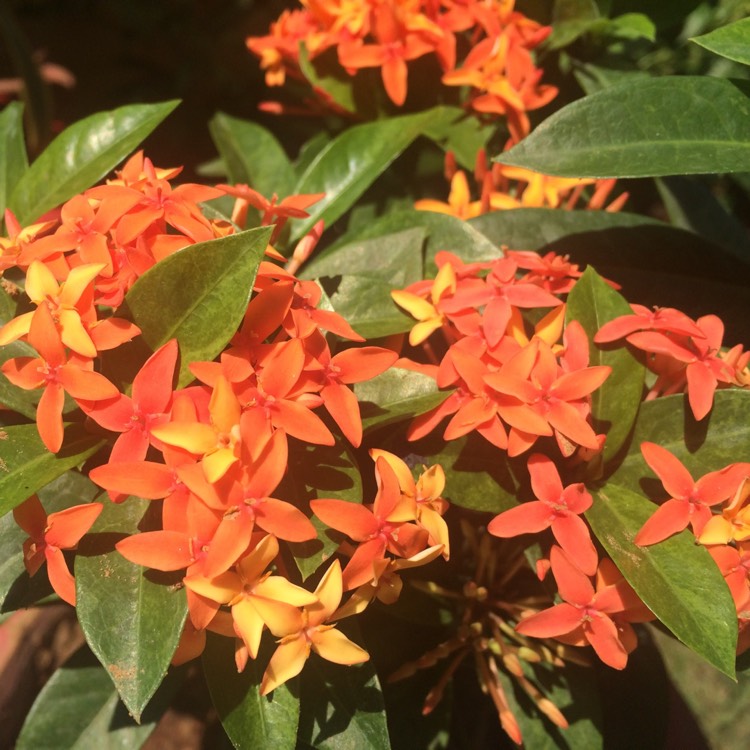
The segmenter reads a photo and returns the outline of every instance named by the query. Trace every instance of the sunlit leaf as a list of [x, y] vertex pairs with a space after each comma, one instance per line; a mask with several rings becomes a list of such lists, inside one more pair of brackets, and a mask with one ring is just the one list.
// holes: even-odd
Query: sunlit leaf
[[0, 113], [0, 215], [5, 211], [9, 197], [18, 181], [28, 167], [28, 162], [23, 133], [23, 106], [17, 102], [10, 102]]
[[750, 66], [750, 18], [744, 18], [698, 37], [694, 37], [690, 40], [719, 55]]
[[132, 497], [119, 504], [105, 502], [103, 510], [90, 532], [81, 540], [75, 566], [78, 618], [89, 646], [107, 671], [130, 713], [138, 720], [164, 678], [177, 645], [187, 613], [185, 590], [179, 585], [182, 575], [147, 570], [126, 560], [114, 547], [115, 543], [126, 536], [143, 531], [142, 520], [149, 507], [149, 502]]
[[76, 194], [90, 187], [106, 175], [137, 147], [175, 108], [179, 102], [170, 101], [158, 104], [129, 105], [110, 111], [94, 114], [69, 126], [53, 140], [18, 181], [8, 203], [22, 224], [30, 223]]

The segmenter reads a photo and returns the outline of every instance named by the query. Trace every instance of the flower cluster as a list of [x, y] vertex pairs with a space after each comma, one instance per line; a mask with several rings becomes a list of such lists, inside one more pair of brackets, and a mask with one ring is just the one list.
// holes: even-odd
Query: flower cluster
[[547, 104], [558, 93], [554, 87], [539, 83], [543, 72], [534, 65], [531, 51], [548, 36], [551, 30], [515, 11], [513, 1], [443, 0], [302, 0], [303, 8], [285, 11], [272, 25], [268, 36], [247, 38], [248, 49], [259, 57], [269, 86], [282, 85], [288, 74], [301, 77], [299, 66], [299, 45], [303, 44], [311, 60], [331, 48], [336, 48], [338, 63], [350, 76], [364, 68], [379, 68], [388, 98], [398, 106], [404, 105], [408, 91], [408, 62], [433, 54], [443, 71], [443, 83], [448, 86], [466, 86], [472, 91], [466, 105], [477, 113], [505, 116], [513, 139], [518, 140], [528, 134], [530, 127], [527, 112]]
[[585, 208], [593, 210], [619, 211], [629, 196], [625, 191], [607, 204], [607, 200], [617, 182], [613, 179], [562, 178], [546, 175], [522, 168], [496, 163], [488, 165], [485, 151], [481, 148], [477, 155], [473, 176], [475, 181], [477, 198], [473, 199], [469, 181], [465, 171], [457, 169], [455, 158], [451, 152], [446, 153], [444, 175], [451, 185], [447, 202], [431, 199], [420, 199], [413, 204], [416, 209], [447, 214], [466, 220], [494, 211], [518, 208], [556, 208], [572, 210], [580, 204], [588, 187], [593, 191], [586, 200]]

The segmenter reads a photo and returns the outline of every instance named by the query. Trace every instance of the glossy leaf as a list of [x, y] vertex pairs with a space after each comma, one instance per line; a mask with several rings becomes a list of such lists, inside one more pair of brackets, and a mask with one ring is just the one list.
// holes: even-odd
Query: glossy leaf
[[30, 710], [17, 741], [16, 750], [102, 750], [107, 749], [138, 750], [154, 730], [177, 686], [178, 679], [167, 679], [138, 724], [120, 700], [109, 676], [88, 648], [84, 646], [56, 671], [42, 689]]
[[646, 547], [635, 546], [632, 539], [657, 507], [641, 494], [618, 484], [612, 477], [609, 482], [594, 493], [594, 505], [584, 514], [606, 551], [645, 604], [679, 639], [723, 673], [733, 678], [737, 635], [736, 615], [733, 600], [718, 568], [706, 549], [695, 544], [693, 535], [686, 531], [657, 544]]
[[96, 452], [103, 444], [102, 440], [85, 432], [80, 425], [68, 425], [65, 430], [62, 449], [56, 454], [50, 453], [39, 438], [36, 425], [11, 425], [0, 430], [0, 516], [4, 515], [50, 482], [81, 463]]
[[[439, 462], [446, 474], [445, 496], [452, 504], [473, 510], [498, 514], [515, 506], [519, 483], [519, 463], [509, 460], [506, 453], [499, 450], [477, 434], [469, 435], [446, 443], [433, 436], [412, 444], [413, 455], [419, 457], [419, 462], [428, 466]], [[521, 463], [521, 471], [525, 472], [525, 465]]]
[[270, 236], [271, 227], [260, 227], [226, 237], [190, 246], [166, 258], [140, 277], [125, 297], [125, 311], [141, 329], [143, 341], [154, 351], [170, 339], [177, 338], [180, 347], [181, 367], [178, 382], [181, 387], [193, 379], [187, 365], [197, 360], [211, 360], [221, 351], [236, 332], [247, 307], [257, 270]]
[[625, 298], [605, 283], [593, 268], [589, 266], [568, 296], [566, 311], [567, 321], [576, 320], [582, 325], [589, 339], [590, 365], [594, 366], [603, 365], [611, 367], [612, 371], [601, 387], [592, 394], [592, 415], [596, 432], [606, 432], [606, 440], [602, 456], [605, 462], [615, 456], [626, 441], [636, 417], [641, 401], [645, 368], [625, 345], [600, 347], [594, 343], [593, 337], [603, 324], [619, 316], [631, 314], [631, 308]]
[[[301, 707], [297, 747], [321, 750], [347, 750], [351, 748], [366, 748], [370, 750], [389, 750], [390, 746], [384, 701], [379, 681], [371, 661], [354, 667], [333, 664], [313, 654], [308, 661], [301, 675]], [[362, 639], [348, 632], [355, 642], [362, 644]], [[351, 632], [351, 623], [346, 624]]]
[[640, 449], [641, 442], [653, 442], [667, 449], [681, 461], [696, 480], [703, 474], [720, 469], [732, 462], [746, 460], [750, 436], [750, 391], [739, 389], [722, 389], [715, 393], [713, 410], [700, 423], [693, 418], [685, 396], [680, 394], [660, 398], [643, 403], [636, 421], [632, 441], [627, 455], [614, 474], [608, 480], [636, 492], [642, 492], [651, 485], [657, 489], [661, 486], [643, 458]]
[[[16, 524], [12, 514], [8, 513], [0, 519], [0, 613], [30, 606], [41, 599], [52, 594], [44, 568], [31, 578], [24, 568], [22, 544], [28, 535]], [[38, 494], [47, 513], [56, 512], [75, 505], [90, 502], [102, 491], [86, 477], [74, 470], [70, 470], [39, 490]]]
[[726, 58], [745, 64], [750, 66], [750, 18], [744, 18], [698, 37], [694, 37], [690, 40], [711, 51]]
[[576, 101], [562, 108], [542, 123], [524, 141], [497, 157], [496, 161], [550, 174], [571, 177], [634, 177], [746, 171], [750, 170], [750, 104], [744, 83], [706, 76], [666, 76], [658, 78], [627, 82]]
[[300, 707], [298, 695], [298, 677], [279, 687], [268, 696], [260, 696], [259, 687], [263, 672], [269, 656], [268, 649], [262, 648], [258, 660], [250, 660], [242, 673], [238, 673], [234, 665], [234, 640], [209, 634], [202, 662], [212, 701], [226, 732], [236, 750], [258, 750], [262, 747], [277, 750], [295, 750]]
[[[362, 479], [355, 458], [346, 446], [340, 445], [330, 447], [306, 445], [296, 442], [290, 446], [288, 470], [280, 488], [276, 491], [278, 496], [293, 499], [304, 512], [310, 513], [308, 501], [315, 498], [333, 498], [359, 503], [363, 501]], [[331, 530], [313, 515], [311, 520], [318, 533], [316, 539], [299, 543], [289, 543], [297, 567], [304, 581], [337, 550], [342, 536]]]
[[4, 213], [9, 197], [18, 181], [28, 167], [28, 162], [24, 140], [23, 129], [23, 106], [17, 102], [10, 102], [0, 113], [0, 214]]
[[142, 520], [150, 505], [148, 501], [131, 497], [121, 504], [105, 503], [101, 514], [89, 533], [81, 540], [75, 566], [78, 618], [89, 646], [107, 671], [125, 705], [137, 721], [164, 678], [177, 645], [187, 613], [185, 590], [175, 585], [181, 581], [181, 574], [165, 574], [147, 570], [126, 560], [113, 546], [125, 536], [143, 530]]
[[318, 154], [297, 183], [294, 192], [302, 194], [324, 192], [325, 197], [309, 209], [310, 218], [293, 222], [291, 238], [292, 242], [302, 237], [322, 218], [328, 226], [347, 211], [377, 178], [425, 129], [436, 113], [431, 110], [419, 114], [402, 116], [351, 127], [336, 138]]
[[425, 211], [405, 210], [388, 213], [368, 223], [366, 227], [358, 231], [346, 234], [330, 248], [320, 255], [319, 262], [335, 253], [345, 245], [354, 245], [366, 240], [385, 236], [411, 228], [422, 228], [426, 231], [425, 250], [425, 273], [432, 276], [438, 271], [433, 259], [438, 251], [448, 249], [466, 262], [496, 259], [502, 255], [500, 249], [472, 225], [453, 216]]
[[389, 370], [370, 380], [355, 384], [354, 391], [359, 402], [365, 433], [421, 414], [438, 405], [447, 397], [448, 391], [439, 391], [435, 379], [423, 374], [392, 366]]
[[281, 197], [285, 197], [292, 192], [295, 178], [291, 163], [280, 143], [270, 131], [256, 123], [232, 117], [220, 111], [210, 120], [209, 127], [213, 139], [226, 166], [230, 182], [246, 184], [269, 198], [275, 193]]
[[[641, 215], [624, 212], [611, 213], [604, 211], [566, 211], [544, 208], [520, 208], [494, 212], [473, 219], [468, 222], [490, 241], [514, 249], [542, 250], [570, 255], [573, 262], [594, 264], [600, 272], [615, 269], [625, 277], [636, 268], [646, 272], [658, 271], [672, 274], [697, 275], [702, 279], [718, 279], [744, 283], [746, 270], [717, 245], [692, 233]], [[654, 304], [667, 305], [663, 298], [672, 291], [660, 285], [660, 300]], [[711, 256], [711, 264], [704, 262], [707, 255]]]
[[22, 225], [30, 223], [76, 194], [90, 187], [110, 172], [126, 157], [173, 111], [178, 102], [171, 101], [158, 104], [129, 105], [110, 111], [94, 114], [69, 126], [52, 141], [19, 180], [11, 196], [10, 204]]

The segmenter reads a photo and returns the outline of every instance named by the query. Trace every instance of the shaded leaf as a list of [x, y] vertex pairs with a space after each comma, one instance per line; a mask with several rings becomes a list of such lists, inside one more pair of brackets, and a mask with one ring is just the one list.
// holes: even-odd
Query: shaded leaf
[[[33, 577], [28, 576], [24, 567], [22, 546], [27, 534], [16, 524], [12, 514], [8, 513], [0, 519], [0, 611], [5, 612], [29, 606], [52, 593], [44, 567]], [[91, 502], [100, 492], [100, 488], [76, 470], [69, 470], [39, 490], [38, 494], [47, 513], [53, 513], [75, 505]]]
[[750, 18], [744, 18], [700, 36], [691, 38], [693, 42], [719, 55], [750, 66]]
[[300, 707], [297, 695], [298, 678], [291, 680], [264, 697], [259, 695], [259, 687], [269, 650], [262, 647], [258, 660], [249, 660], [244, 672], [238, 673], [235, 668], [233, 639], [225, 638], [209, 633], [202, 660], [205, 674], [212, 700], [224, 728], [234, 747], [240, 750], [258, 750], [262, 747], [277, 750], [295, 750]]
[[23, 106], [17, 102], [10, 102], [0, 113], [0, 216], [4, 213], [9, 197], [18, 181], [28, 167], [28, 162], [24, 140], [23, 129]]
[[[383, 695], [377, 675], [371, 662], [353, 666], [336, 665], [312, 654], [301, 675], [301, 707], [298, 739], [300, 747], [309, 747], [318, 750], [346, 750], [357, 747], [375, 750], [389, 750], [390, 746]], [[348, 633], [356, 643], [362, 644], [362, 638]], [[352, 623], [347, 623], [350, 630]]]
[[103, 444], [102, 440], [85, 432], [80, 425], [68, 425], [65, 430], [62, 449], [56, 454], [50, 453], [39, 438], [36, 425], [11, 425], [0, 430], [0, 517], [8, 512], [50, 482], [81, 463], [96, 452]]
[[[11, 383], [4, 374], [0, 373], [0, 404], [7, 408], [32, 420], [36, 420], [36, 407], [41, 395], [41, 390], [25, 390]], [[22, 341], [16, 341], [0, 347], [0, 364], [12, 358], [26, 356], [37, 357], [37, 353], [31, 346]]]
[[518, 145], [496, 157], [496, 161], [550, 174], [571, 177], [633, 177], [744, 171], [750, 170], [750, 103], [743, 83], [705, 76], [665, 76], [646, 80], [630, 81], [583, 98], [564, 107], [542, 123]]
[[225, 237], [189, 246], [169, 256], [141, 276], [125, 296], [124, 310], [141, 329], [143, 341], [154, 351], [172, 338], [177, 338], [180, 347], [181, 363], [178, 385], [182, 386], [194, 379], [187, 368], [190, 363], [199, 360], [209, 361], [219, 354], [237, 330], [247, 307], [258, 266], [263, 257], [271, 231], [271, 227], [261, 227]]
[[655, 545], [640, 547], [633, 543], [634, 536], [656, 509], [656, 504], [611, 479], [595, 493], [594, 504], [585, 514], [595, 534], [609, 555], [642, 600], [651, 610], [679, 639], [723, 673], [733, 678], [737, 637], [737, 620], [733, 600], [718, 568], [706, 549], [695, 544], [693, 535], [685, 531]]
[[137, 147], [174, 109], [178, 102], [170, 101], [158, 104], [129, 105], [110, 111], [95, 114], [74, 123], [61, 132], [32, 164], [15, 186], [9, 203], [22, 225], [30, 223], [76, 194], [88, 188], [106, 175]]
[[625, 345], [603, 348], [594, 344], [593, 337], [603, 324], [619, 316], [631, 314], [632, 310], [625, 298], [605, 283], [593, 268], [588, 267], [567, 298], [566, 321], [576, 320], [582, 325], [589, 339], [590, 361], [591, 366], [604, 365], [611, 367], [612, 371], [602, 386], [592, 394], [592, 414], [595, 430], [607, 435], [602, 457], [605, 462], [615, 456], [626, 441], [636, 417], [641, 401], [645, 371], [644, 367]]
[[439, 390], [434, 378], [409, 370], [391, 366], [389, 370], [367, 381], [355, 384], [354, 391], [360, 404], [360, 409], [365, 433], [421, 414], [438, 405], [447, 397], [448, 392]]
[[[334, 498], [356, 503], [363, 502], [362, 479], [355, 458], [345, 445], [331, 446], [314, 446], [295, 442], [290, 445], [288, 470], [277, 493], [279, 497], [293, 498], [297, 506], [305, 512], [310, 513], [308, 500], [318, 498]], [[332, 531], [316, 517], [312, 516], [311, 520], [317, 531], [317, 539], [299, 543], [289, 543], [297, 567], [304, 581], [337, 550], [342, 536]]]
[[300, 41], [298, 62], [301, 71], [304, 76], [313, 87], [318, 88], [330, 96], [334, 103], [351, 113], [360, 112], [356, 101], [353, 78], [347, 74], [336, 61], [335, 68], [330, 65], [320, 65], [320, 59], [315, 64], [311, 62], [305, 43]]
[[144, 529], [142, 521], [151, 503], [131, 497], [121, 504], [105, 503], [103, 510], [90, 532], [81, 540], [75, 564], [78, 618], [89, 646], [107, 671], [127, 708], [137, 721], [164, 678], [177, 645], [187, 613], [185, 590], [175, 584], [181, 583], [182, 573], [162, 573], [145, 569], [126, 560], [114, 547], [116, 541]]
[[304, 236], [321, 218], [329, 225], [345, 213], [377, 178], [425, 129], [430, 121], [436, 116], [433, 109], [419, 114], [401, 116], [355, 126], [348, 129], [322, 149], [301, 177], [295, 188], [294, 193], [326, 193], [325, 197], [309, 209], [310, 218], [292, 222], [291, 243]]
[[282, 146], [274, 135], [267, 129], [255, 123], [232, 117], [219, 111], [209, 122], [209, 130], [216, 146], [227, 168], [229, 180], [233, 184], [248, 184], [254, 189], [269, 198], [275, 193], [281, 197], [285, 197], [291, 193], [295, 181], [294, 170]]
[[109, 676], [85, 645], [56, 671], [42, 689], [30, 710], [17, 741], [16, 750], [138, 750], [156, 727], [179, 683], [179, 679], [172, 675], [167, 679], [138, 724], [129, 714], [120, 700]]
[[454, 153], [458, 164], [468, 170], [473, 170], [478, 151], [486, 146], [495, 128], [483, 123], [477, 118], [469, 115], [463, 110], [457, 107], [443, 107], [443, 116], [428, 124], [425, 135], [431, 139], [445, 151]]
[[640, 70], [622, 69], [585, 62], [577, 62], [573, 71], [576, 80], [586, 94], [592, 94], [612, 86], [620, 85], [628, 80], [649, 78], [649, 73]]
[[426, 211], [405, 210], [390, 212], [370, 222], [361, 230], [345, 234], [342, 238], [320, 255], [319, 262], [345, 245], [353, 245], [362, 241], [388, 235], [411, 228], [421, 227], [426, 231], [425, 250], [425, 273], [429, 276], [437, 273], [434, 257], [438, 251], [447, 249], [467, 262], [486, 260], [493, 260], [501, 256], [499, 248], [472, 225], [453, 216]]

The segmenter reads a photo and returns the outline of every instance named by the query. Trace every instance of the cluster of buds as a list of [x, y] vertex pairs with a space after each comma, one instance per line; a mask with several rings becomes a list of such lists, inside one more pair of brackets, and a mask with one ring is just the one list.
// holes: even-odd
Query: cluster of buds
[[529, 170], [497, 163], [489, 166], [484, 149], [479, 149], [473, 174], [476, 185], [473, 197], [466, 172], [458, 169], [452, 152], [446, 153], [444, 175], [451, 185], [447, 202], [431, 199], [419, 199], [413, 206], [418, 210], [431, 211], [450, 215], [466, 220], [494, 211], [518, 208], [557, 208], [571, 211], [583, 203], [585, 190], [590, 189], [591, 193], [585, 200], [585, 209], [618, 212], [629, 196], [624, 192], [607, 204], [608, 199], [617, 182], [613, 179], [563, 178], [546, 175]]
[[[556, 87], [540, 84], [542, 70], [535, 66], [531, 52], [551, 33], [551, 27], [543, 26], [514, 10], [513, 0], [358, 0], [302, 0], [303, 8], [285, 11], [272, 25], [268, 36], [247, 38], [248, 49], [260, 58], [268, 86], [283, 85], [288, 74], [300, 78], [299, 47], [303, 42], [310, 60], [332, 48], [336, 48], [339, 65], [351, 76], [362, 68], [379, 68], [386, 93], [395, 106], [404, 105], [408, 91], [408, 62], [434, 54], [443, 72], [442, 82], [448, 86], [468, 86], [471, 92], [466, 105], [476, 113], [505, 116], [513, 139], [519, 140], [529, 133], [530, 125], [526, 112], [547, 104], [557, 93]], [[459, 67], [457, 63], [465, 48], [469, 50]]]

